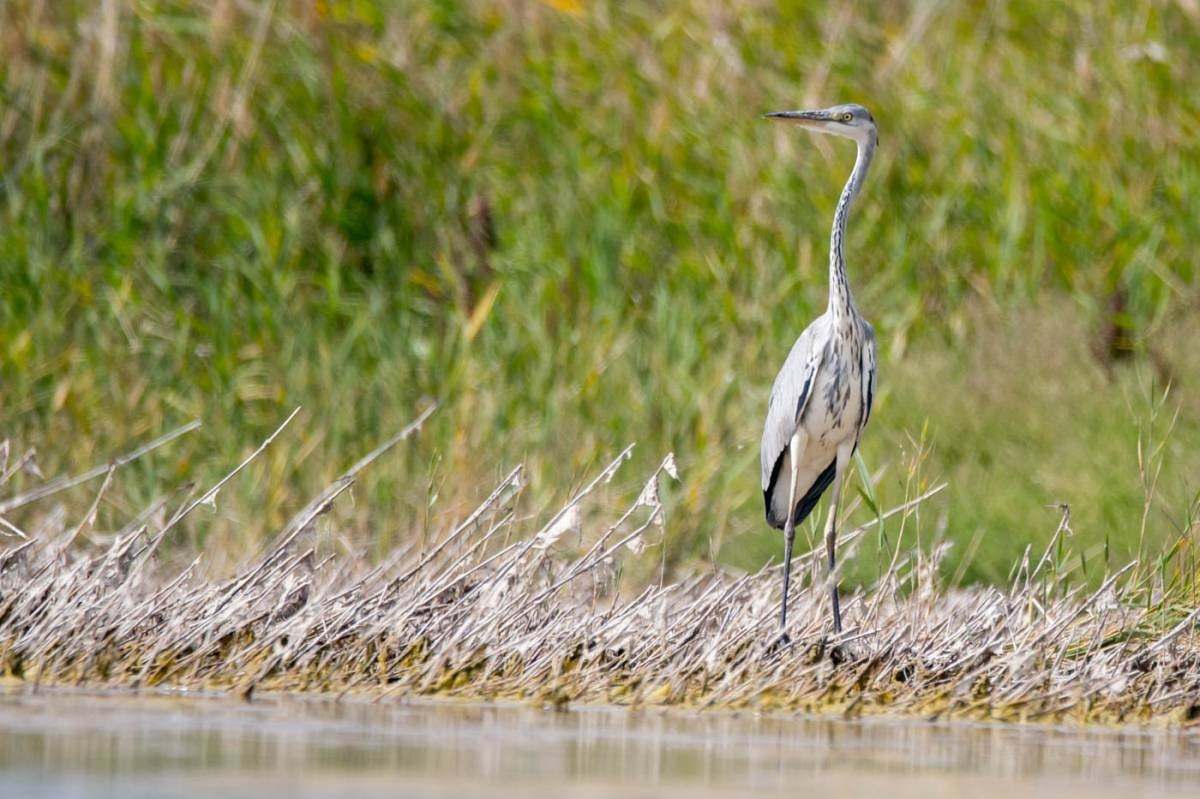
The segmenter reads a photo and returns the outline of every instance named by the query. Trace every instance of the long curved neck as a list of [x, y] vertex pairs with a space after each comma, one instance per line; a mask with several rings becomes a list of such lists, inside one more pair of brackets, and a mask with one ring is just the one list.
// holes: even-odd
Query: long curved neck
[[872, 129], [863, 140], [858, 141], [857, 158], [853, 169], [844, 187], [835, 211], [831, 234], [829, 290], [829, 312], [835, 319], [848, 318], [857, 314], [847, 279], [843, 254], [843, 244], [850, 207], [860, 191], [875, 151], [877, 140], [876, 133]]

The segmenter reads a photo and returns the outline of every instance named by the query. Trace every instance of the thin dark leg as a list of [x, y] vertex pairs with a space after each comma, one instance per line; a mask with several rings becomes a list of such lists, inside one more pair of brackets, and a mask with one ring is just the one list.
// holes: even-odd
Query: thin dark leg
[[800, 441], [800, 434], [796, 433], [789, 442], [789, 458], [790, 462], [788, 514], [785, 524], [785, 566], [784, 570], [780, 617], [781, 640], [786, 643], [787, 636], [786, 632], [788, 597], [790, 585], [791, 563], [795, 533], [795, 521], [794, 517], [798, 474], [796, 467], [799, 459]]
[[840, 610], [839, 591], [838, 582], [835, 576], [836, 563], [835, 550], [836, 534], [827, 537], [827, 545], [829, 560], [829, 571], [831, 582], [831, 604], [832, 608], [834, 632], [841, 633], [842, 629], [842, 624]]
[[790, 564], [792, 558], [795, 530], [791, 513], [785, 525], [785, 567], [783, 575], [783, 581], [780, 620], [780, 630], [786, 636], [788, 599], [790, 583]]
[[836, 528], [838, 508], [840, 504], [841, 478], [841, 471], [839, 468], [835, 477], [825, 535], [828, 558], [829, 574], [834, 632], [841, 633], [842, 629], [838, 583], [836, 572]]

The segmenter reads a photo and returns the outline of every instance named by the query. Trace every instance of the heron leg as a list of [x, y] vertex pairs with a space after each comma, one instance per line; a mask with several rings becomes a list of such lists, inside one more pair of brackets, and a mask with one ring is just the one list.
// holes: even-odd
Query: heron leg
[[795, 533], [795, 525], [794, 514], [795, 509], [798, 474], [798, 465], [802, 447], [801, 442], [801, 432], [797, 431], [792, 437], [789, 443], [789, 451], [790, 471], [787, 513], [785, 524], [785, 557], [780, 618], [780, 630], [786, 637], [788, 596], [789, 592], [791, 572], [791, 563]]
[[840, 504], [844, 470], [849, 460], [849, 454], [844, 455], [839, 449], [836, 463], [835, 474], [832, 490], [832, 496], [825, 529], [825, 539], [828, 557], [829, 576], [834, 632], [841, 633], [842, 629], [836, 561], [837, 516]]

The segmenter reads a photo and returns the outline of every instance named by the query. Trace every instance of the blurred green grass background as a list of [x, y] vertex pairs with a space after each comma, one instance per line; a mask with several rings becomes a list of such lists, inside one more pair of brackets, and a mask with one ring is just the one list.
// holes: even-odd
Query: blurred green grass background
[[[746, 569], [780, 557], [779, 537], [763, 525], [756, 452], [769, 384], [797, 333], [824, 307], [828, 224], [853, 148], [759, 119], [764, 111], [858, 100], [871, 108], [881, 127], [881, 152], [851, 221], [847, 260], [859, 304], [880, 335], [881, 391], [861, 455], [880, 509], [944, 478], [952, 484], [903, 534], [956, 541], [948, 563], [970, 580], [1002, 580], [1027, 544], [1048, 540], [1067, 501], [1084, 558], [1127, 559], [1141, 544], [1190, 530], [1200, 458], [1196, 358], [1200, 169], [1200, 8], [1194, 0], [999, 3], [535, 2], [8, 0], [0, 13], [0, 436], [35, 447], [47, 475], [83, 469], [193, 417], [202, 430], [123, 470], [101, 516], [115, 525], [173, 485], [217, 480], [298, 404], [305, 411], [282, 439], [221, 495], [217, 512], [191, 520], [182, 543], [238, 554], [278, 526], [326, 482], [436, 398], [444, 405], [418, 437], [371, 471], [326, 532], [382, 549], [476, 503], [514, 462], [530, 465], [529, 514], [547, 510], [630, 441], [640, 444], [613, 500], [630, 498], [666, 450], [677, 452], [684, 480], [670, 494], [664, 558], [668, 568], [713, 560]], [[886, 538], [862, 545], [851, 568], [868, 578]]]

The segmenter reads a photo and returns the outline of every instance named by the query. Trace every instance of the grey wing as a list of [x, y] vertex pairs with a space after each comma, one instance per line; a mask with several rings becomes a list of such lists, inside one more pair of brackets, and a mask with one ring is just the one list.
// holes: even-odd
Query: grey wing
[[821, 334], [824, 322], [822, 316], [807, 328], [796, 341], [774, 383], [771, 391], [760, 450], [761, 487], [764, 492], [769, 491], [775, 467], [781, 453], [786, 449], [812, 393], [813, 386], [824, 355], [825, 339]]

